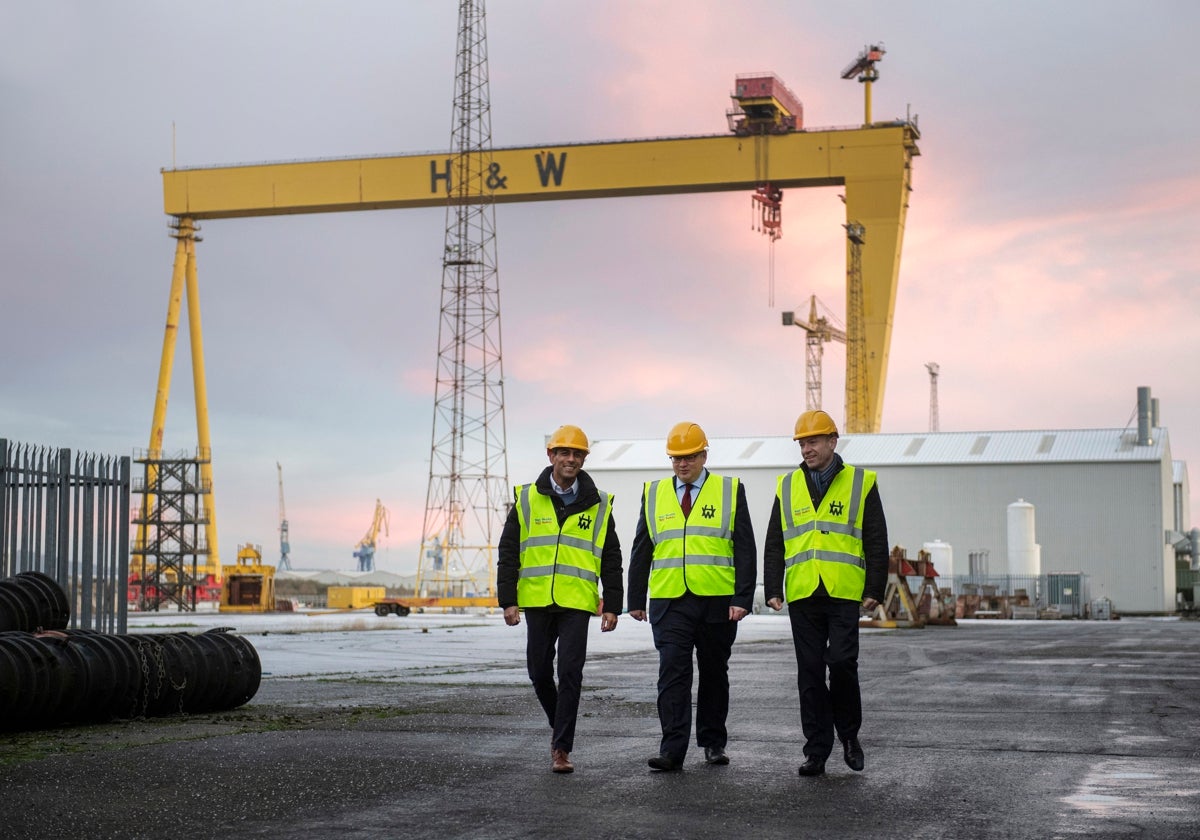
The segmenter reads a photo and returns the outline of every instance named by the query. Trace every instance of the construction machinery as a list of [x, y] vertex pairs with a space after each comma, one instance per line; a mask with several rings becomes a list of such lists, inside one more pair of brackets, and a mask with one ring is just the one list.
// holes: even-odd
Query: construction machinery
[[280, 539], [280, 558], [277, 566], [278, 570], [291, 570], [289, 532], [289, 528], [285, 505], [281, 463], [277, 462], [279, 499], [279, 515], [280, 523], [279, 527]]
[[372, 522], [366, 534], [356, 545], [352, 555], [358, 560], [358, 572], [374, 571], [374, 556], [376, 552], [377, 539], [381, 530], [387, 536], [388, 528], [389, 512], [377, 498]]
[[248, 613], [272, 611], [276, 609], [274, 576], [276, 568], [263, 564], [261, 546], [245, 544], [238, 547], [236, 565], [223, 565], [223, 583], [220, 594], [219, 611]]
[[[920, 550], [916, 561], [908, 559], [904, 547], [894, 546], [889, 556], [889, 570], [884, 599], [869, 614], [860, 619], [860, 626], [884, 628], [908, 627], [921, 628], [929, 625], [956, 626], [954, 598], [949, 588], [939, 588], [936, 579], [938, 575], [928, 551]], [[915, 596], [909, 582], [909, 577], [920, 578]]]

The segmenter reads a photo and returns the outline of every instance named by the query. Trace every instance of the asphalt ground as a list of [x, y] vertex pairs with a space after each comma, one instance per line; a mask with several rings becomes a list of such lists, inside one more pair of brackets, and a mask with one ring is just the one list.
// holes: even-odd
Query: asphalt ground
[[[679, 774], [652, 773], [645, 760], [657, 751], [659, 733], [655, 707], [656, 654], [649, 645], [595, 644], [588, 660], [571, 776], [551, 774], [547, 724], [523, 673], [522, 628], [437, 626], [416, 632], [417, 623], [391, 617], [398, 629], [380, 633], [246, 634], [260, 649], [266, 674], [252, 702], [232, 711], [0, 735], [0, 838], [357, 838], [361, 837], [508, 838], [587, 836], [597, 838], [813, 837], [818, 838], [1197, 838], [1200, 834], [1200, 622], [1127, 618], [1119, 621], [965, 622], [956, 627], [864, 632], [861, 646], [866, 770], [855, 774], [834, 754], [822, 778], [800, 778], [801, 745], [793, 650], [777, 622], [769, 633], [741, 633], [731, 661], [730, 766], [708, 767], [694, 746]], [[367, 668], [351, 656], [358, 646], [437, 647], [437, 633], [459, 645], [463, 656], [401, 657]], [[346, 651], [344, 669], [329, 661], [307, 674], [293, 665], [310, 651], [334, 645]], [[280, 655], [280, 643], [304, 647]]]

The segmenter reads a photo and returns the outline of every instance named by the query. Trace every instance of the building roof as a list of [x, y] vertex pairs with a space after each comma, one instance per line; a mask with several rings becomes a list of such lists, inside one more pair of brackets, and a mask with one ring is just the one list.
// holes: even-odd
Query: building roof
[[[1160, 462], [1169, 446], [1166, 428], [1153, 428], [1150, 445], [1137, 445], [1137, 429], [1115, 429], [945, 432], [842, 435], [836, 450], [852, 463], [865, 466], [943, 465], [1088, 462]], [[718, 469], [756, 467], [791, 468], [799, 462], [798, 446], [789, 436], [710, 438], [708, 466]], [[593, 441], [586, 466], [590, 471], [659, 469], [668, 466], [662, 438]]]

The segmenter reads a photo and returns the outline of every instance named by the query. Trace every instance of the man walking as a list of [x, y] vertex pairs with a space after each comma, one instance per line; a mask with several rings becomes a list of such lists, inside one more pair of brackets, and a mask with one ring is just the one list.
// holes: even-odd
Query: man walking
[[764, 596], [769, 607], [780, 610], [786, 597], [797, 662], [797, 675], [805, 759], [798, 772], [802, 776], [822, 776], [836, 736], [841, 740], [846, 764], [854, 771], [864, 770], [865, 758], [858, 736], [862, 721], [861, 697], [857, 670], [860, 608], [872, 610], [884, 596], [888, 567], [888, 541], [886, 523], [874, 472], [845, 464], [836, 451], [838, 432], [832, 419], [825, 411], [809, 410], [800, 415], [794, 427], [794, 439], [799, 443], [804, 466], [778, 478], [776, 496], [764, 544]]
[[699, 674], [696, 708], [696, 743], [704, 749], [706, 764], [728, 765], [726, 720], [729, 706], [728, 662], [739, 622], [752, 607], [757, 571], [757, 554], [744, 488], [738, 479], [711, 474], [705, 469], [708, 441], [699, 424], [684, 422], [676, 424], [668, 435], [666, 448], [675, 477], [646, 483], [630, 559], [628, 612], [638, 622], [649, 618], [659, 658], [658, 709], [662, 733], [659, 751], [647, 761], [656, 772], [681, 770], [691, 735], [693, 650]]
[[[602, 633], [615, 629], [623, 597], [623, 574], [621, 550], [612, 515], [612, 496], [599, 490], [582, 467], [590, 450], [587, 437], [579, 427], [565, 424], [556, 430], [547, 444], [548, 465], [534, 484], [514, 487], [514, 504], [508, 515], [498, 546], [497, 580], [498, 600], [508, 626], [519, 625], [521, 609], [527, 618], [527, 669], [537, 697], [548, 718], [552, 731], [551, 744], [552, 772], [573, 773], [571, 758], [590, 620], [600, 607], [599, 581], [603, 583]], [[556, 648], [558, 659], [558, 683], [553, 679]]]

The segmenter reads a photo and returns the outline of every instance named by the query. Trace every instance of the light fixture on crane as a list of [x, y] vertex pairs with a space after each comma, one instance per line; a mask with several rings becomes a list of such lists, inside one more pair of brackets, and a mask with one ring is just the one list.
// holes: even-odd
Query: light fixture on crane
[[864, 126], [870, 126], [872, 122], [871, 117], [871, 97], [872, 83], [878, 79], [878, 72], [875, 67], [876, 63], [881, 60], [886, 51], [881, 43], [865, 47], [855, 60], [842, 71], [841, 78], [847, 80], [858, 76], [858, 81], [864, 85], [865, 103], [865, 109]]

